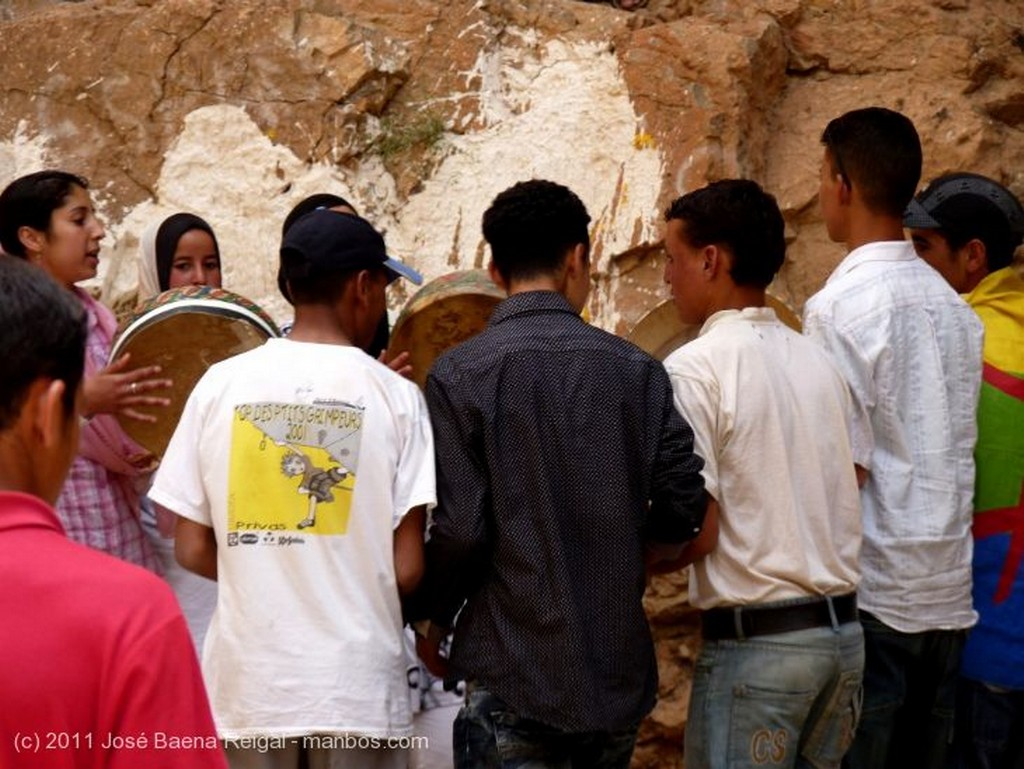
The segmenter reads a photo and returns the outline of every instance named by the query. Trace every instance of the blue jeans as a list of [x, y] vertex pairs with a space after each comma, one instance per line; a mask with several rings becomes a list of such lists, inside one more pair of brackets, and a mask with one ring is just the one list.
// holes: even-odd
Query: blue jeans
[[863, 634], [857, 621], [834, 627], [815, 628], [738, 640], [706, 641], [696, 664], [684, 745], [686, 769], [743, 769], [747, 767], [837, 767], [852, 738], [859, 712], [864, 657]]
[[951, 769], [955, 763], [952, 745], [956, 691], [960, 657], [966, 638], [966, 631], [939, 630], [905, 634], [888, 626], [869, 613], [861, 611], [860, 616], [864, 629], [866, 657], [863, 713], [853, 744], [843, 763], [844, 769]]
[[569, 733], [541, 723], [520, 717], [501, 700], [482, 687], [476, 686], [468, 691], [465, 703], [456, 718], [453, 729], [455, 769], [628, 769], [635, 743], [637, 727], [611, 732]]
[[976, 681], [961, 678], [958, 687], [956, 709], [956, 730], [955, 743], [958, 748], [958, 769], [1024, 769], [1024, 690], [998, 690]]

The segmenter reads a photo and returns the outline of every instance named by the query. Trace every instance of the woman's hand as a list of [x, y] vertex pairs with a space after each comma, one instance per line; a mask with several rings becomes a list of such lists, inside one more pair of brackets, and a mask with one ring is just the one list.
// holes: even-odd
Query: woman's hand
[[120, 414], [135, 420], [146, 422], [156, 422], [157, 416], [142, 413], [136, 410], [138, 406], [154, 406], [165, 407], [170, 404], [170, 399], [151, 394], [156, 391], [164, 390], [172, 386], [172, 380], [155, 376], [161, 372], [159, 365], [127, 369], [131, 353], [126, 353], [96, 374], [86, 378], [83, 386], [84, 394], [84, 413], [88, 416], [98, 413]]

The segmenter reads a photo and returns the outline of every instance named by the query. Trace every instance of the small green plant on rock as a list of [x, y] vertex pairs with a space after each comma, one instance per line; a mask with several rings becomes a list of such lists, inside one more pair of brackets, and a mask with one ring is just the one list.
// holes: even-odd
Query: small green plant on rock
[[436, 145], [441, 139], [445, 130], [444, 121], [437, 115], [428, 113], [421, 116], [412, 122], [401, 123], [391, 118], [381, 119], [380, 132], [371, 144], [372, 150], [386, 160], [413, 149], [428, 150]]

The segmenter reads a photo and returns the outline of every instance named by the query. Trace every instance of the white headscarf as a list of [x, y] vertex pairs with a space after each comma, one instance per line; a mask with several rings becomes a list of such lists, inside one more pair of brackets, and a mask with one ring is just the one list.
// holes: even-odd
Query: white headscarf
[[138, 255], [139, 297], [140, 302], [161, 293], [158, 276], [156, 254], [156, 235], [164, 219], [151, 223], [143, 233], [140, 239], [140, 246]]

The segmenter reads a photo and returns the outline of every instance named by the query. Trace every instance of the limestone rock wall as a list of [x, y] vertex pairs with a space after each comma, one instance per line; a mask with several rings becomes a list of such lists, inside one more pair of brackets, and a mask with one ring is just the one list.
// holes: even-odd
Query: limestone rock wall
[[[622, 334], [668, 293], [661, 281], [661, 212], [671, 199], [710, 180], [731, 176], [754, 177], [776, 195], [787, 217], [789, 257], [772, 290], [798, 311], [843, 255], [828, 241], [816, 205], [821, 132], [828, 119], [848, 109], [875, 104], [899, 109], [915, 120], [925, 144], [925, 179], [953, 169], [987, 173], [1024, 195], [1024, 3], [1014, 0], [657, 0], [635, 14], [574, 0], [103, 0], [66, 3], [41, 0], [0, 0], [0, 184], [43, 166], [65, 167], [88, 176], [109, 230], [95, 287], [110, 304], [125, 307], [135, 303], [137, 238], [149, 223], [177, 210], [191, 210], [209, 219], [220, 239], [228, 287], [252, 298], [283, 320], [289, 309], [275, 291], [276, 253], [283, 216], [302, 196], [323, 190], [343, 194], [384, 231], [391, 249], [430, 277], [487, 263], [479, 218], [496, 192], [532, 175], [560, 181], [578, 191], [593, 216], [594, 261], [590, 316], [602, 327]], [[636, 767], [678, 766], [697, 621], [686, 605], [682, 575], [655, 581], [647, 599], [659, 646], [662, 700], [643, 727]], [[400, 283], [390, 301], [396, 312], [409, 294]]]

